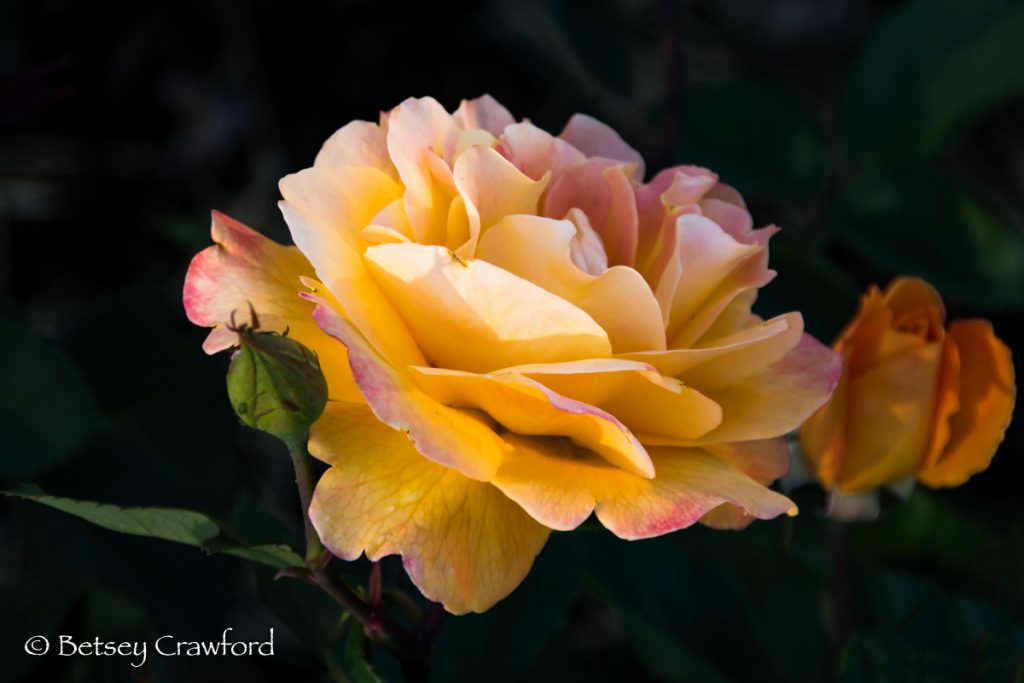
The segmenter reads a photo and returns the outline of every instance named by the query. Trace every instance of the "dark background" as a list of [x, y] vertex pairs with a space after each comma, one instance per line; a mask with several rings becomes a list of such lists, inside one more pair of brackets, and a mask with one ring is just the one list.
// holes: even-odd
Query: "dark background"
[[[988, 317], [1020, 361], [1024, 336], [1024, 3], [956, 0], [588, 1], [446, 3], [317, 2], [83, 3], [37, 0], [2, 3], [0, 19], [0, 486], [35, 483], [51, 494], [128, 505], [163, 505], [199, 510], [262, 539], [298, 540], [298, 506], [283, 446], [236, 425], [224, 393], [225, 357], [206, 358], [198, 347], [205, 333], [185, 321], [179, 293], [190, 256], [208, 243], [209, 209], [220, 209], [280, 240], [288, 239], [276, 207], [278, 177], [311, 164], [322, 140], [351, 118], [371, 119], [411, 95], [433, 95], [448, 106], [489, 91], [513, 112], [555, 132], [578, 110], [608, 121], [645, 155], [650, 169], [681, 162], [706, 164], [746, 195], [757, 223], [784, 227], [770, 247], [779, 278], [761, 294], [760, 313], [802, 310], [811, 330], [827, 342], [853, 313], [860, 290], [900, 274], [924, 275], [942, 291], [952, 317]], [[874, 523], [827, 524], [815, 490], [798, 491], [799, 518], [758, 523], [739, 535], [696, 528], [651, 541], [627, 543], [595, 531], [555, 534], [521, 589], [486, 615], [447, 619], [436, 648], [435, 680], [696, 681], [1021, 681], [1024, 675], [1024, 504], [1021, 493], [1024, 428], [1018, 418], [990, 468], [956, 491], [921, 491]], [[161, 541], [117, 534], [33, 503], [0, 497], [0, 663], [5, 681], [219, 681], [354, 680], [333, 604], [293, 580], [273, 581], [271, 569]], [[170, 632], [182, 639], [215, 639], [228, 626], [255, 638], [276, 627], [278, 655], [271, 659], [156, 659], [135, 675], [120, 658], [30, 658], [21, 648], [36, 633], [137, 641]], [[408, 589], [397, 562], [385, 562], [387, 584]], [[370, 652], [378, 674], [396, 675], [388, 655]], [[353, 582], [365, 582], [367, 566], [350, 567]]]

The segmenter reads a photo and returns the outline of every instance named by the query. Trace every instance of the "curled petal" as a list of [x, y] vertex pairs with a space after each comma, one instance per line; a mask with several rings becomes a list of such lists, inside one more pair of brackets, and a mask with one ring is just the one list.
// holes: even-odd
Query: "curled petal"
[[365, 121], [353, 121], [335, 132], [323, 145], [314, 162], [314, 167], [342, 168], [348, 166], [360, 166], [373, 167], [386, 173], [394, 179], [398, 178], [397, 172], [388, 155], [386, 137], [386, 133], [379, 125]]
[[613, 359], [596, 359], [587, 361], [519, 366], [501, 372], [513, 372], [531, 378], [568, 397], [600, 408], [615, 416], [638, 435], [642, 442], [658, 438], [677, 439], [697, 439], [718, 426], [722, 419], [721, 407], [698, 391], [675, 380], [661, 375], [650, 366], [632, 361]]
[[606, 333], [592, 318], [576, 306], [525, 280], [482, 260], [460, 261], [445, 248], [416, 244], [388, 244], [367, 248], [365, 259], [376, 280], [399, 311], [426, 355], [437, 365], [474, 372], [484, 372], [527, 362], [551, 362], [610, 356], [610, 344]]
[[428, 599], [441, 602], [448, 611], [458, 614], [484, 611], [511, 592], [522, 581], [550, 533], [493, 486], [473, 480], [421, 457], [403, 434], [376, 421], [365, 406], [332, 402], [312, 430], [309, 450], [319, 458], [334, 464], [318, 482], [310, 507], [310, 518], [328, 550], [341, 558], [352, 561], [364, 553], [371, 560], [398, 553], [412, 581]]
[[455, 251], [463, 260], [475, 256], [480, 235], [499, 219], [511, 214], [536, 214], [539, 199], [547, 184], [547, 177], [534, 181], [524, 174], [492, 148], [479, 146], [466, 150], [456, 161], [453, 174], [455, 185], [463, 202], [468, 220], [468, 240]]
[[475, 416], [441, 404], [420, 390], [404, 375], [388, 364], [367, 342], [352, 325], [328, 306], [319, 304], [314, 311], [314, 318], [321, 328], [346, 346], [353, 377], [377, 419], [390, 427], [406, 432], [420, 453], [435, 462], [457, 470], [467, 477], [482, 481], [489, 480], [509, 448], [490, 427]]
[[579, 209], [585, 213], [592, 227], [602, 239], [610, 264], [632, 266], [636, 257], [638, 234], [638, 219], [634, 191], [624, 167], [601, 159], [593, 159], [571, 168], [556, 177], [545, 200], [543, 212], [545, 216], [558, 219], [565, 218], [571, 209]]
[[409, 98], [393, 109], [388, 118], [387, 145], [389, 154], [405, 187], [405, 208], [413, 233], [419, 243], [443, 244], [450, 197], [437, 177], [437, 171], [432, 168], [439, 161], [442, 167], [452, 159], [460, 130], [442, 105], [432, 98]]
[[538, 181], [549, 172], [556, 177], [568, 168], [584, 162], [586, 158], [580, 151], [565, 141], [550, 135], [527, 121], [523, 121], [507, 127], [501, 136], [498, 150], [526, 175]]
[[370, 340], [385, 358], [397, 364], [423, 363], [423, 357], [408, 330], [367, 270], [360, 253], [359, 236], [355, 233], [342, 230], [325, 222], [323, 218], [308, 217], [286, 201], [279, 205], [296, 243], [303, 252], [310, 255], [319, 278], [336, 298], [345, 314]]
[[1003, 436], [1012, 416], [1015, 399], [1014, 371], [1010, 350], [995, 336], [990, 324], [982, 319], [953, 322], [948, 329], [947, 340], [956, 344], [960, 361], [960, 379], [959, 408], [949, 419], [949, 439], [938, 460], [927, 465], [917, 476], [920, 481], [931, 487], [957, 486], [967, 480], [970, 476], [987, 468]]
[[[774, 438], [774, 439], [707, 446], [708, 451], [736, 467], [759, 483], [767, 485], [785, 475], [789, 469], [789, 450], [785, 437]], [[731, 503], [724, 503], [702, 517], [701, 523], [712, 528], [738, 530], [745, 528], [756, 518], [741, 507]]]
[[642, 179], [645, 174], [644, 161], [641, 155], [624, 141], [612, 128], [594, 118], [584, 114], [576, 114], [569, 121], [559, 136], [589, 157], [600, 157], [635, 164], [635, 177]]
[[[787, 334], [793, 329], [802, 329], [802, 318], [797, 314], [785, 314], [776, 318], [751, 325], [729, 335], [712, 340], [699, 347], [682, 349], [669, 349], [661, 351], [631, 352], [616, 354], [617, 357], [650, 364], [662, 374], [671, 377], [678, 377], [713, 362], [728, 366], [733, 354], [749, 355], [755, 359], [772, 357], [774, 349], [787, 346], [786, 339], [777, 339]], [[765, 365], [779, 358], [775, 357]]]
[[701, 439], [699, 443], [719, 443], [765, 439], [780, 436], [798, 427], [816, 410], [827, 401], [839, 380], [842, 370], [842, 357], [826, 347], [809, 335], [804, 334], [799, 344], [782, 358], [764, 371], [726, 388], [707, 392], [708, 397], [723, 407], [723, 420], [721, 425]]
[[237, 335], [226, 327], [233, 317], [240, 323], [249, 323], [250, 305], [257, 313], [261, 329], [280, 332], [288, 330], [288, 334], [314, 351], [328, 380], [331, 398], [358, 401], [360, 397], [350, 374], [345, 348], [334, 342], [317, 327], [311, 317], [313, 305], [300, 299], [298, 292], [304, 288], [301, 279], [313, 275], [313, 268], [298, 249], [277, 244], [239, 222], [215, 210], [212, 215], [211, 235], [215, 244], [195, 255], [185, 278], [183, 300], [188, 318], [195, 324], [213, 328], [202, 348], [211, 355], [237, 344]]
[[459, 107], [453, 115], [455, 122], [464, 130], [482, 129], [494, 136], [501, 135], [505, 128], [515, 123], [514, 119], [507, 109], [495, 100], [492, 96], [486, 94], [480, 97], [470, 100], [462, 100]]
[[431, 368], [411, 368], [413, 379], [421, 389], [441, 403], [455, 407], [483, 411], [507, 429], [518, 434], [568, 437], [578, 444], [595, 452], [612, 464], [646, 478], [654, 477], [654, 469], [644, 447], [616, 417], [592, 405], [563, 396], [540, 383], [513, 372], [487, 375]]
[[493, 483], [541, 523], [555, 530], [574, 529], [593, 512], [604, 526], [621, 538], [632, 540], [657, 536], [692, 525], [708, 512], [723, 503], [736, 503], [756, 518], [769, 519], [784, 513], [795, 514], [796, 508], [790, 500], [762, 486], [733, 466], [701, 449], [675, 448], [657, 448], [649, 450], [658, 476], [653, 479], [644, 479], [595, 459], [581, 458], [572, 444], [556, 439], [538, 439], [510, 435], [508, 439], [516, 449], [503, 463]]
[[[584, 272], [572, 261], [571, 247], [578, 230], [570, 223], [530, 216], [509, 216], [490, 229], [481, 242], [477, 255], [482, 259], [531, 282], [574, 304], [591, 316], [607, 333], [615, 352], [639, 351], [665, 348], [664, 324], [657, 303], [648, 285], [635, 270], [620, 266], [613, 267], [596, 276]], [[538, 359], [527, 359], [526, 362], [545, 362]]]
[[679, 277], [676, 282], [663, 281], [656, 292], [668, 322], [668, 337], [686, 337], [671, 345], [676, 348], [688, 347], [699, 338], [699, 332], [686, 329], [696, 327], [703, 311], [722, 288], [735, 289], [740, 286], [747, 288], [758, 285], [734, 280], [742, 273], [741, 267], [762, 251], [759, 245], [739, 242], [711, 220], [699, 215], [687, 214], [679, 216], [676, 223], [678, 236], [675, 246], [675, 258], [679, 259]]

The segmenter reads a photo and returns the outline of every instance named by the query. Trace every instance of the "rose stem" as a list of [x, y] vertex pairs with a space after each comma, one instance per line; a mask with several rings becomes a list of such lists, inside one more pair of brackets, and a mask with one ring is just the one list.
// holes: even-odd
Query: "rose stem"
[[367, 636], [393, 652], [406, 662], [412, 659], [421, 659], [410, 634], [372, 607], [366, 604], [354, 591], [328, 571], [324, 558], [325, 554], [328, 562], [331, 556], [327, 553], [309, 517], [309, 510], [315, 479], [306, 447], [308, 434], [298, 438], [285, 440], [293, 463], [302, 510], [306, 541], [306, 562], [310, 579], [338, 603], [342, 608], [360, 621]]

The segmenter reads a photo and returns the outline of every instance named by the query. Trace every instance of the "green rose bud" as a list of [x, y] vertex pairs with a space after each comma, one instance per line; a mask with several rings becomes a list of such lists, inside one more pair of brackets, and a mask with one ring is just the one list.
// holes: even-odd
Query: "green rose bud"
[[258, 331], [258, 320], [253, 314], [253, 325], [234, 328], [239, 336], [239, 347], [233, 354], [227, 376], [227, 386], [229, 398], [242, 423], [273, 435], [288, 442], [297, 438], [304, 438], [310, 426], [323, 412], [327, 398], [327, 386], [316, 355], [302, 344], [284, 334]]

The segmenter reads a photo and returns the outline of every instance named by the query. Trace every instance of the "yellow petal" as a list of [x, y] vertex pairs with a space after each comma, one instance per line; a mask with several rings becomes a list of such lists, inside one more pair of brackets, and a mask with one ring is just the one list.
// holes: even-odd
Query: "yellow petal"
[[[708, 451], [736, 467], [759, 483], [767, 485], [786, 474], [789, 468], [789, 450], [785, 438], [779, 438], [731, 444], [724, 444], [706, 447]], [[748, 527], [756, 518], [741, 507], [732, 503], [723, 503], [702, 517], [700, 522], [709, 527], [722, 530], [738, 530]]]
[[647, 478], [654, 476], [653, 466], [644, 448], [627, 428], [614, 416], [594, 406], [562, 396], [541, 384], [518, 374], [508, 372], [492, 375], [485, 375], [421, 367], [410, 368], [414, 381], [424, 392], [445, 405], [484, 412], [508, 430], [520, 434], [543, 436], [564, 436], [583, 447], [591, 449], [612, 464]]
[[562, 395], [599, 408], [613, 415], [637, 435], [641, 442], [658, 437], [673, 439], [697, 439], [721, 424], [722, 414], [720, 406], [699, 392], [673, 379], [662, 376], [650, 366], [635, 362], [615, 359], [597, 359], [564, 363], [517, 366], [501, 372], [513, 372], [534, 379]]
[[665, 349], [664, 325], [658, 304], [645, 280], [633, 269], [622, 266], [614, 267], [597, 276], [583, 272], [571, 259], [570, 245], [577, 232], [573, 223], [531, 216], [510, 216], [488, 230], [479, 244], [478, 254], [480, 258], [531, 282], [574, 304], [590, 315], [606, 332], [616, 353]]
[[441, 404], [417, 388], [406, 375], [398, 371], [377, 354], [355, 328], [328, 306], [318, 305], [312, 315], [322, 329], [347, 347], [350, 364], [355, 381], [377, 418], [390, 427], [406, 432], [420, 453], [435, 462], [457, 470], [467, 477], [482, 481], [489, 480], [509, 448], [505, 442], [478, 417]]
[[[358, 232], [374, 220], [376, 215], [400, 197], [401, 187], [392, 179], [379, 169], [364, 167], [345, 167], [341, 168], [313, 167], [286, 176], [278, 182], [283, 199], [308, 218], [314, 221], [326, 231], [338, 233], [350, 241], [357, 237]], [[306, 254], [312, 260], [315, 255]]]
[[442, 167], [453, 156], [459, 129], [446, 110], [434, 98], [410, 99], [404, 101], [390, 112], [388, 119], [387, 144], [389, 154], [406, 189], [405, 200], [406, 213], [416, 241], [423, 243], [443, 244], [450, 197], [436, 178], [436, 171], [431, 169], [439, 160]]
[[958, 347], [960, 362], [960, 381], [959, 408], [949, 420], [950, 438], [938, 462], [918, 473], [918, 479], [930, 487], [956, 486], [967, 480], [970, 476], [987, 468], [1012, 417], [1015, 400], [1014, 368], [1010, 351], [995, 335], [990, 324], [982, 319], [953, 322], [948, 329], [947, 338], [953, 340]]
[[333, 465], [318, 482], [310, 508], [310, 517], [326, 547], [341, 559], [354, 560], [364, 553], [372, 560], [398, 553], [412, 581], [428, 599], [440, 602], [452, 613], [483, 612], [507, 595], [523, 580], [550, 533], [493, 486], [472, 480], [421, 457], [402, 433], [380, 424], [365, 406], [331, 403], [311, 431], [310, 451]]
[[[312, 263], [319, 278], [336, 297], [344, 312], [386, 359], [399, 365], [423, 363], [423, 357], [408, 330], [365, 267], [361, 254], [363, 238], [355, 232], [364, 228], [357, 219], [366, 218], [372, 208], [362, 205], [361, 182], [345, 183], [343, 174], [336, 172], [328, 176], [322, 173], [308, 174], [304, 178], [330, 181], [332, 202], [326, 196], [304, 204], [305, 211], [287, 201], [281, 202], [280, 207], [296, 244]], [[286, 178], [282, 183], [293, 197], [304, 197], [305, 183], [292, 183]], [[363, 169], [356, 169], [349, 177], [373, 182], [387, 176], [362, 173]], [[350, 219], [338, 218], [346, 205], [353, 207]]]
[[463, 260], [475, 257], [479, 238], [492, 224], [511, 214], [537, 214], [538, 202], [547, 185], [547, 177], [535, 181], [522, 173], [510, 162], [490, 147], [476, 146], [468, 149], [457, 158], [453, 172], [454, 183], [463, 201], [468, 220], [469, 239], [455, 251]]
[[[663, 375], [676, 377], [709, 375], [713, 377], [720, 372], [722, 377], [742, 377], [748, 375], [748, 368], [764, 367], [779, 359], [797, 344], [803, 327], [802, 318], [799, 313], [791, 313], [754, 324], [730, 335], [705, 342], [695, 348], [615, 354], [617, 357], [650, 364]], [[704, 371], [704, 366], [712, 366], [714, 371]], [[791, 343], [791, 335], [796, 336], [796, 342]], [[737, 360], [733, 366], [733, 357]]]
[[331, 135], [323, 145], [314, 162], [314, 167], [342, 168], [348, 166], [362, 166], [373, 167], [386, 173], [397, 180], [397, 172], [388, 155], [385, 131], [378, 125], [367, 121], [352, 121]]
[[707, 397], [722, 406], [723, 420], [721, 425], [700, 439], [699, 443], [717, 443], [766, 439], [783, 435], [797, 428], [816, 410], [825, 403], [838, 383], [842, 369], [842, 357], [805, 333], [796, 347], [764, 371], [725, 388], [705, 391]]
[[699, 327], [700, 313], [714, 300], [717, 293], [735, 279], [742, 266], [764, 249], [756, 243], [742, 243], [724, 231], [721, 226], [700, 215], [684, 214], [676, 220], [676, 243], [667, 245], [679, 260], [679, 276], [676, 282], [663, 279], [656, 293], [660, 301], [667, 302], [668, 338], [683, 337], [671, 344], [672, 348], [685, 348], [697, 340], [704, 330], [687, 329]]
[[678, 448], [657, 448], [650, 451], [658, 475], [653, 479], [645, 479], [580, 453], [578, 448], [566, 440], [533, 438], [508, 435], [508, 439], [515, 447], [514, 453], [505, 460], [493, 483], [541, 523], [557, 530], [574, 529], [593, 512], [606, 527], [622, 539], [636, 539], [653, 537], [689, 526], [720, 504], [730, 502], [741, 506], [757, 518], [767, 519], [786, 513], [795, 513], [795, 506], [786, 498], [762, 486], [733, 466], [703, 450]]
[[344, 347], [323, 333], [312, 319], [313, 305], [298, 296], [303, 287], [300, 279], [313, 275], [313, 268], [298, 249], [277, 244], [242, 224], [218, 212], [213, 212], [211, 232], [215, 245], [197, 254], [190, 265], [185, 281], [183, 299], [188, 317], [195, 324], [214, 328], [203, 348], [211, 355], [237, 344], [237, 335], [226, 328], [234, 315], [237, 323], [250, 323], [250, 304], [257, 313], [262, 330], [280, 332], [289, 331], [289, 335], [315, 352], [328, 383], [329, 396], [335, 399], [355, 401], [362, 400], [350, 372]]
[[376, 280], [400, 313], [426, 355], [435, 365], [474, 372], [483, 372], [528, 362], [554, 362], [609, 356], [611, 348], [607, 335], [595, 321], [579, 308], [527, 281], [482, 260], [459, 261], [446, 248], [416, 244], [389, 244], [370, 247], [365, 254], [365, 259]]

